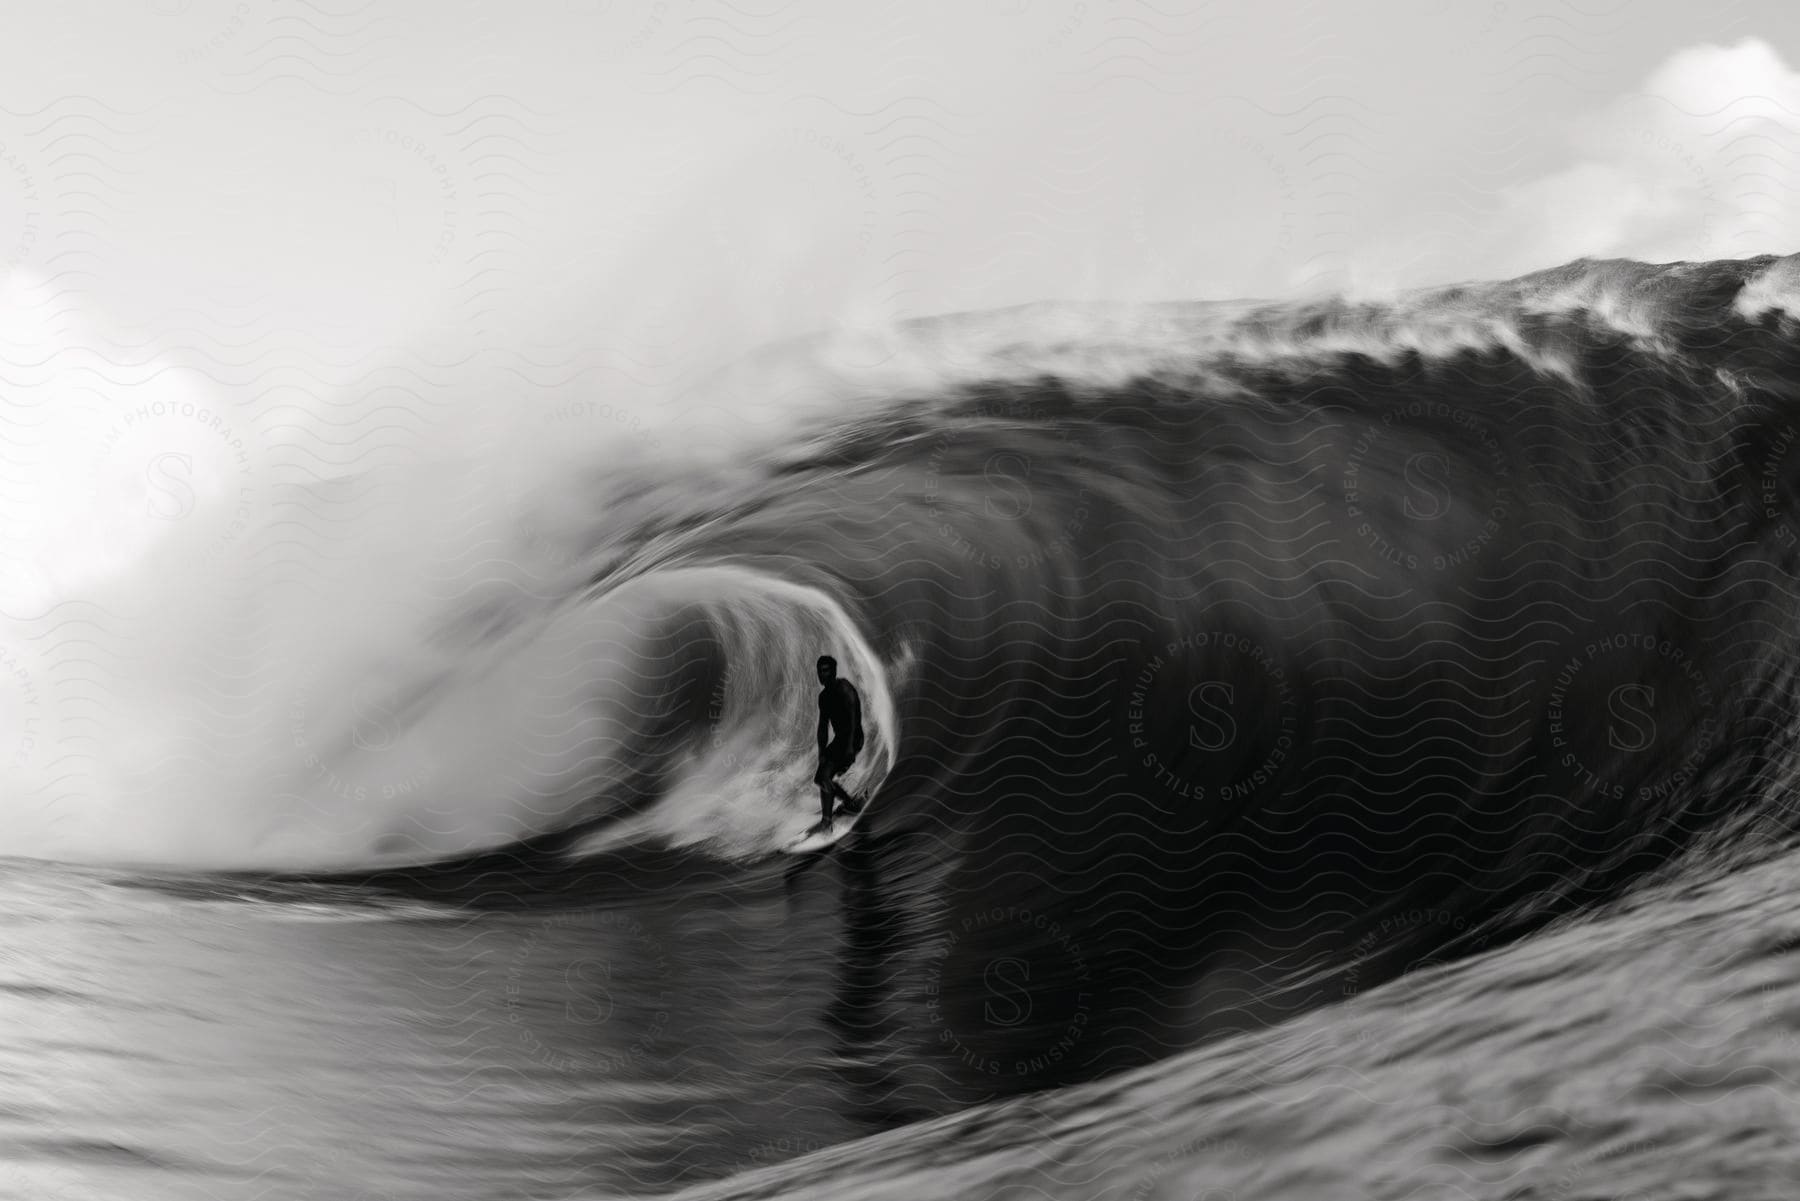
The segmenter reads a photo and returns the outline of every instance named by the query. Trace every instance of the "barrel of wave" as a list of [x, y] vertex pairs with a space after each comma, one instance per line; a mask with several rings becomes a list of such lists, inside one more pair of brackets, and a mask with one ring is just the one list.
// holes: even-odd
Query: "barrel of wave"
[[575, 852], [622, 844], [695, 847], [735, 858], [774, 848], [816, 821], [814, 659], [832, 653], [863, 692], [868, 745], [845, 781], [854, 792], [873, 788], [893, 763], [895, 716], [886, 672], [842, 607], [824, 591], [747, 568], [719, 565], [663, 569], [583, 593], [546, 609], [523, 604], [503, 622], [472, 612], [445, 637], [396, 626], [372, 656], [317, 657], [284, 694], [239, 776], [194, 780], [172, 758], [169, 779], [145, 780], [127, 804], [64, 815], [96, 825], [92, 831], [64, 830], [63, 856], [238, 869], [299, 870], [382, 867], [447, 860], [577, 826], [593, 830]]
[[892, 678], [905, 664], [884, 665], [842, 604], [818, 586], [792, 581], [753, 567], [721, 564], [661, 570], [627, 585], [637, 602], [650, 594], [704, 615], [704, 629], [719, 651], [721, 666], [702, 713], [694, 713], [675, 753], [659, 800], [631, 821], [598, 832], [573, 849], [578, 855], [635, 843], [699, 850], [726, 859], [755, 858], [794, 840], [819, 819], [819, 795], [813, 777], [817, 764], [817, 657], [830, 654], [861, 694], [866, 745], [840, 781], [852, 794], [867, 796], [893, 767], [898, 732]]

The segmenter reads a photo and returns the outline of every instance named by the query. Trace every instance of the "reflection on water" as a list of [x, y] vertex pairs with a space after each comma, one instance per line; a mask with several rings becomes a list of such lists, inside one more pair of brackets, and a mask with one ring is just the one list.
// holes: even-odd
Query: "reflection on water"
[[630, 860], [497, 857], [376, 879], [290, 882], [211, 876], [149, 878], [17, 862], [0, 869], [0, 915], [7, 951], [0, 989], [0, 1186], [22, 1197], [278, 1199], [415, 1198], [448, 1201], [654, 1193], [795, 1157], [849, 1139], [1104, 1068], [1105, 1055], [1145, 1032], [1094, 1028], [1102, 1005], [1098, 928], [1066, 906], [1036, 911], [954, 883], [971, 866], [948, 829], [874, 832], [872, 820], [828, 854], [728, 869], [713, 861], [640, 855]]
[[17, 1195], [137, 1198], [501, 1198], [567, 1194], [582, 1189], [640, 1193], [771, 1161], [860, 1134], [821, 1019], [834, 994], [832, 878], [817, 872], [788, 891], [773, 877], [697, 897], [612, 908], [390, 916], [365, 906], [207, 900], [109, 884], [98, 876], [18, 866], [6, 873], [0, 904], [8, 944], [0, 998], [0, 1106], [13, 1115], [0, 1148], [0, 1183]]

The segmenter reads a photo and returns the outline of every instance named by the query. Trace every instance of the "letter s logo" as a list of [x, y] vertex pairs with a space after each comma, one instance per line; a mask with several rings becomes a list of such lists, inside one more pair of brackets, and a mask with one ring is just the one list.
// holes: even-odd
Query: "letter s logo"
[[397, 737], [394, 707], [391, 698], [372, 699], [366, 694], [359, 694], [352, 697], [352, 720], [351, 741], [359, 748], [370, 751], [383, 751], [394, 745]]
[[1411, 495], [1403, 499], [1402, 508], [1405, 515], [1412, 520], [1436, 520], [1447, 514], [1451, 507], [1450, 475], [1448, 462], [1442, 455], [1432, 452], [1422, 452], [1409, 457], [1404, 472], [1406, 481], [1420, 497], [1418, 504]]
[[1031, 494], [1028, 482], [1031, 464], [1024, 456], [1010, 452], [1001, 452], [990, 457], [984, 470], [986, 482], [1004, 499], [999, 504], [994, 496], [986, 498], [985, 505], [988, 515], [1017, 520], [1028, 514], [1031, 506]]
[[[984, 971], [984, 982], [993, 998], [984, 1007], [984, 1015], [990, 1024], [1009, 1027], [1017, 1026], [1028, 1018], [1031, 1010], [1030, 994], [1027, 986], [1030, 976], [1029, 963], [1012, 957], [994, 960]], [[997, 1009], [995, 1000], [1002, 1002]]]
[[565, 1003], [565, 1014], [570, 1021], [584, 1025], [596, 1025], [608, 1021], [615, 1007], [606, 985], [611, 979], [610, 963], [590, 960], [579, 960], [569, 965], [565, 972], [565, 981], [575, 998]]
[[[1614, 688], [1608, 698], [1608, 713], [1612, 720], [1608, 728], [1608, 742], [1613, 749], [1634, 752], [1645, 750], [1651, 745], [1656, 727], [1653, 714], [1655, 703], [1655, 688], [1640, 684], [1623, 684]], [[1625, 728], [1624, 735], [1619, 731], [1622, 724]]]
[[195, 503], [195, 494], [188, 481], [192, 478], [193, 459], [184, 453], [166, 452], [152, 459], [146, 469], [146, 477], [152, 492], [145, 509], [151, 516], [170, 521], [179, 520], [193, 511]]
[[1189, 729], [1189, 743], [1191, 747], [1210, 752], [1222, 751], [1236, 740], [1237, 726], [1229, 708], [1235, 703], [1235, 690], [1231, 683], [1219, 681], [1208, 681], [1195, 686], [1189, 691], [1188, 704], [1190, 714], [1195, 720]]

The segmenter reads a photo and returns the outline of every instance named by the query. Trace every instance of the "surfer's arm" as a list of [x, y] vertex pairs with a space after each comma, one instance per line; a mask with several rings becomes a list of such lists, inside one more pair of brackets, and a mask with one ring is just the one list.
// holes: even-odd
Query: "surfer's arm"
[[821, 697], [820, 708], [820, 713], [817, 731], [817, 743], [819, 755], [823, 757], [828, 741], [828, 723], [826, 705]]

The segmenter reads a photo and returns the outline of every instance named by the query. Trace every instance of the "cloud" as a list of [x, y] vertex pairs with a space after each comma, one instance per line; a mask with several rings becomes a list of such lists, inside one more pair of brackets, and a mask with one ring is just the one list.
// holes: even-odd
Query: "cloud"
[[1476, 211], [1422, 220], [1355, 257], [1358, 290], [1435, 283], [1450, 278], [1506, 278], [1583, 257], [1662, 261], [1731, 258], [1793, 251], [1800, 240], [1800, 77], [1766, 41], [1747, 39], [1731, 47], [1701, 44], [1677, 51], [1650, 73], [1640, 88], [1572, 122], [1567, 129], [1565, 166], [1496, 190]]
[[1625, 97], [1576, 127], [1574, 144], [1589, 157], [1582, 165], [1509, 192], [1509, 216], [1542, 218], [1534, 227], [1555, 240], [1544, 220], [1589, 227], [1594, 242], [1581, 253], [1653, 260], [1734, 257], [1791, 250], [1800, 230], [1800, 189], [1793, 162], [1800, 145], [1800, 76], [1766, 43], [1750, 38], [1733, 47], [1702, 45], [1677, 52], [1651, 74], [1640, 93]]

